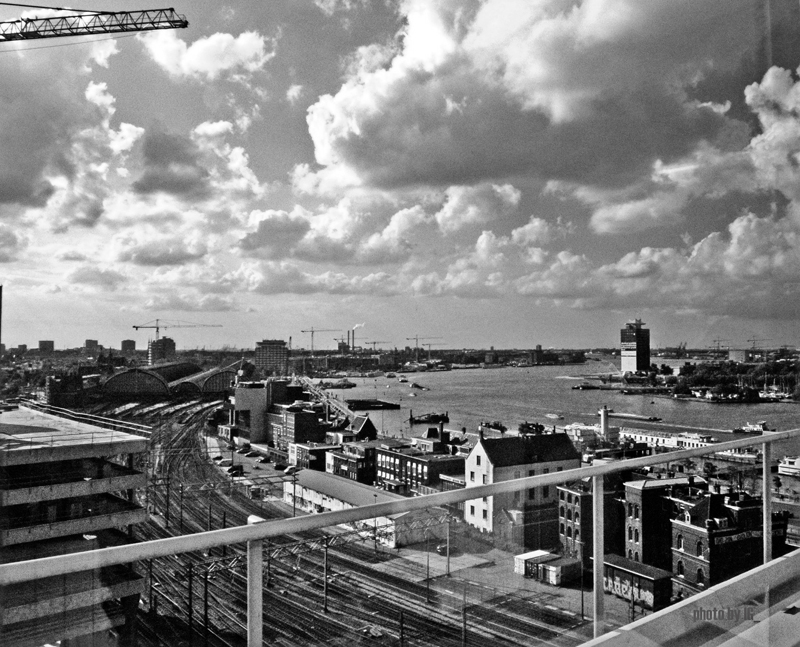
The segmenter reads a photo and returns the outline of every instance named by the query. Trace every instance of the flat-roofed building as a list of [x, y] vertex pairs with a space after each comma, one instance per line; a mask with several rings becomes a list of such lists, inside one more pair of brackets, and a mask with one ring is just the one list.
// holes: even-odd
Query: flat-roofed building
[[265, 340], [256, 343], [254, 363], [257, 369], [261, 370], [266, 375], [287, 375], [288, 371], [288, 364], [289, 352], [285, 340]]
[[[11, 563], [132, 543], [132, 538], [120, 529], [146, 521], [146, 511], [134, 501], [134, 489], [146, 487], [146, 475], [133, 469], [134, 456], [147, 452], [148, 438], [47, 416], [23, 408], [0, 415], [0, 563]], [[137, 610], [144, 581], [130, 565], [120, 565], [6, 586], [0, 593], [3, 602], [0, 625], [3, 647], [30, 647], [104, 633], [113, 628], [119, 637], [119, 645], [132, 644]], [[95, 644], [90, 636], [85, 644]], [[108, 459], [117, 456], [120, 462]]]
[[650, 367], [650, 330], [643, 327], [645, 325], [639, 318], [626, 323], [625, 328], [621, 329], [620, 338], [621, 344], [621, 371], [634, 373], [648, 371]]

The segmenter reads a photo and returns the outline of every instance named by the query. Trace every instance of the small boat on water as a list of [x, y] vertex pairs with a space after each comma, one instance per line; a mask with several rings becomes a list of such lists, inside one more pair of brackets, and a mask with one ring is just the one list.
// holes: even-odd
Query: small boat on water
[[544, 416], [550, 419], [557, 420], [563, 420], [564, 418], [565, 417], [558, 414], [552, 413], [548, 413]]
[[448, 412], [442, 413], [429, 413], [418, 416], [413, 416], [413, 411], [410, 411], [409, 420], [410, 424], [437, 424], [441, 422], [446, 423], [450, 421]]
[[398, 376], [398, 382], [401, 383], [408, 383], [408, 379], [405, 377], [404, 376], [400, 376], [399, 378]]
[[503, 432], [507, 431], [507, 427], [499, 421], [482, 421], [479, 425], [479, 430], [484, 429], [492, 429], [498, 431]]
[[393, 378], [397, 377], [395, 373], [390, 372], [385, 375], [386, 378]]
[[419, 384], [415, 382], [410, 383], [411, 388], [412, 388], [425, 391], [430, 390], [429, 388]]

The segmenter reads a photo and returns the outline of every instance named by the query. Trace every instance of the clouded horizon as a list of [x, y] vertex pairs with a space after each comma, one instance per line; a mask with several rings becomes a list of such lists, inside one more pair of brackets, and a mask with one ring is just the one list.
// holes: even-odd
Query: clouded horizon
[[[359, 339], [402, 348], [413, 336], [438, 336], [445, 347], [615, 346], [624, 322], [642, 317], [655, 345], [748, 346], [751, 338], [795, 346], [800, 284], [800, 26], [800, 4], [783, 0], [760, 4], [751, 0], [279, 0], [225, 4], [196, 0], [174, 8], [189, 19], [189, 28], [110, 39], [93, 37], [0, 44], [0, 282], [4, 287], [2, 341], [9, 347], [51, 338], [59, 348], [80, 346], [87, 337], [114, 348], [130, 337], [143, 349], [149, 335], [131, 328], [157, 318], [223, 326], [167, 331], [180, 348], [253, 347], [258, 339], [292, 337], [294, 346], [310, 346], [309, 328], [346, 330], [363, 321]], [[316, 334], [315, 348], [333, 348], [338, 332]], [[2, 8], [1, 20], [45, 13]], [[131, 10], [127, 3], [105, 2], [103, 10]]]

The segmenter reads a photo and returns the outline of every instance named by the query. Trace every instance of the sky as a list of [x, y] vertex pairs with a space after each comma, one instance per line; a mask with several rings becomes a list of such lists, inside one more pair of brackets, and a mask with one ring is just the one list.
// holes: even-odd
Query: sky
[[[193, 0], [174, 7], [190, 21], [188, 29], [0, 44], [0, 282], [3, 286], [2, 341], [8, 348], [53, 339], [57, 349], [81, 346], [87, 338], [116, 349], [125, 338], [144, 348], [154, 329], [132, 329], [158, 320], [183, 326], [161, 329], [181, 348], [253, 347], [261, 339], [284, 339], [302, 347], [327, 348], [355, 328], [357, 345], [382, 348], [431, 343], [451, 348], [616, 347], [624, 322], [642, 318], [655, 346], [796, 346], [800, 283], [800, 7], [796, 0], [583, 0]], [[49, 15], [49, 11], [0, 6], [0, 20]], [[91, 10], [149, 9], [153, 6], [96, 0]]]

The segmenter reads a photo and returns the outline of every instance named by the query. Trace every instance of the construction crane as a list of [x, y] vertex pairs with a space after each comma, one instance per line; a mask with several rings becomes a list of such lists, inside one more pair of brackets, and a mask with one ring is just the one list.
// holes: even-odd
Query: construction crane
[[428, 348], [428, 361], [432, 360], [431, 359], [431, 347], [434, 345], [446, 345], [443, 343], [424, 343], [421, 345], [429, 347]]
[[[170, 8], [149, 10], [108, 12], [109, 11], [81, 11], [71, 15], [51, 16], [43, 18], [22, 18], [14, 21], [0, 22], [0, 41], [21, 41], [48, 38], [105, 34], [184, 28], [188, 27], [187, 19]], [[14, 5], [38, 9], [73, 11], [75, 10], [31, 5]]]
[[373, 354], [376, 350], [376, 345], [380, 343], [380, 344], [387, 343], [392, 343], [389, 341], [366, 341], [365, 344], [372, 344], [373, 346]]
[[415, 361], [418, 362], [419, 360], [419, 339], [441, 339], [442, 337], [431, 336], [425, 337], [421, 337], [417, 335], [415, 337], [407, 338], [405, 340], [415, 340]]
[[132, 327], [136, 330], [143, 329], [155, 329], [155, 338], [158, 342], [160, 329], [198, 327], [222, 327], [222, 325], [216, 324], [194, 324], [186, 322], [176, 322], [178, 323], [165, 322], [159, 319], [155, 319], [155, 320], [142, 325], [135, 325]]
[[760, 342], [769, 341], [771, 340], [769, 339], [752, 338], [747, 340], [748, 342], [752, 342], [753, 346], [752, 347], [754, 351], [756, 348], [756, 343]]
[[721, 350], [721, 342], [728, 341], [730, 340], [728, 339], [715, 339], [711, 341], [715, 344], [715, 350], [718, 354]]
[[311, 333], [311, 356], [313, 359], [314, 353], [314, 334], [317, 332], [335, 332], [339, 329], [316, 329], [312, 326], [309, 330], [301, 330], [302, 333]]

